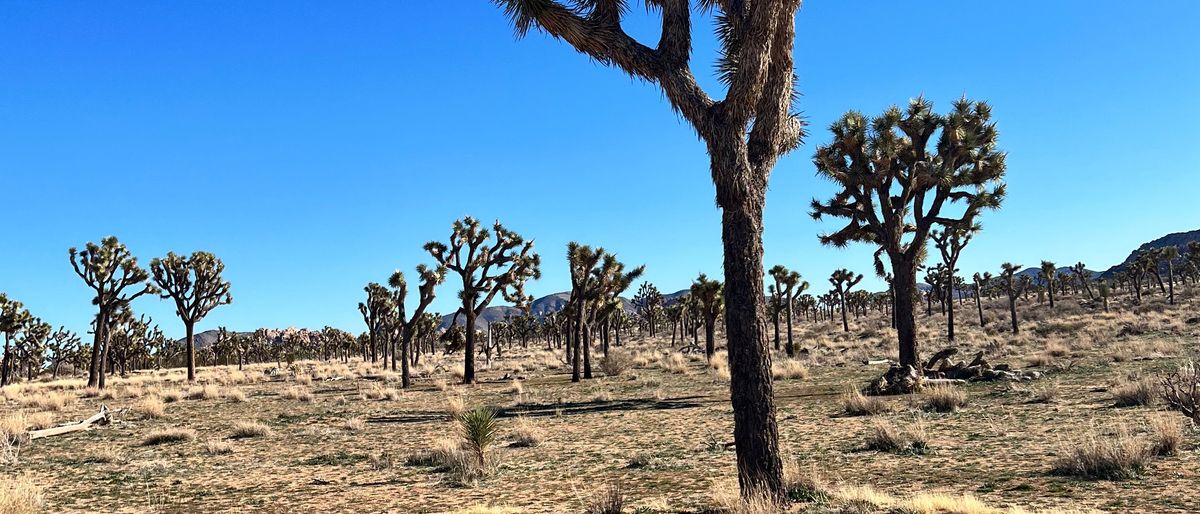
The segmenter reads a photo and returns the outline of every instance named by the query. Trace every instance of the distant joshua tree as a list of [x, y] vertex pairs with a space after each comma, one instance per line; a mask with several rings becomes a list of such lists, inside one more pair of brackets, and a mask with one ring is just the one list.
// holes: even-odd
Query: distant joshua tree
[[694, 128], [708, 149], [718, 205], [723, 211], [723, 233], [727, 337], [729, 343], [734, 429], [740, 488], [743, 497], [762, 494], [783, 498], [782, 463], [778, 448], [769, 347], [763, 326], [762, 216], [768, 177], [780, 156], [797, 148], [804, 133], [801, 118], [793, 112], [795, 16], [801, 0], [760, 1], [722, 0], [699, 2], [697, 8], [715, 10], [721, 49], [717, 71], [727, 89], [722, 100], [714, 100], [700, 86], [690, 71], [693, 3], [685, 0], [646, 0], [646, 7], [661, 14], [662, 32], [654, 49], [636, 41], [622, 26], [622, 17], [628, 10], [625, 1], [496, 0], [511, 20], [519, 36], [535, 28], [564, 41], [593, 60], [658, 85], [674, 109]]
[[11, 341], [17, 333], [21, 332], [33, 321], [33, 317], [24, 307], [22, 303], [8, 298], [6, 294], [0, 293], [0, 333], [3, 333], [5, 339], [3, 356], [0, 360], [0, 387], [8, 385], [10, 377], [10, 372], [14, 367], [14, 353]]
[[[428, 307], [435, 298], [435, 288], [444, 281], [446, 269], [445, 267], [430, 268], [421, 263], [416, 269], [420, 282], [418, 289], [417, 304], [410, 317], [406, 312], [407, 284], [404, 274], [399, 270], [394, 271], [388, 282], [393, 291], [392, 298], [400, 334], [401, 387], [406, 388], [411, 385], [410, 370], [410, 364], [413, 340], [418, 330], [418, 326]], [[393, 350], [393, 369], [395, 362], [395, 354]]]
[[829, 280], [834, 287], [836, 293], [837, 299], [841, 306], [841, 315], [845, 332], [849, 332], [847, 316], [847, 297], [853, 287], [862, 281], [864, 277], [861, 273], [856, 275], [847, 269], [841, 269], [833, 272]]
[[[834, 142], [817, 149], [814, 159], [819, 174], [835, 182], [841, 190], [828, 202], [812, 201], [812, 216], [818, 220], [825, 216], [848, 219], [846, 227], [820, 237], [821, 243], [841, 247], [856, 241], [880, 245], [875, 257], [877, 274], [883, 275], [882, 255], [888, 256], [893, 279], [900, 364], [920, 367], [914, 312], [917, 266], [923, 258], [929, 233], [936, 225], [946, 229], [969, 227], [982, 210], [998, 208], [1004, 197], [1005, 154], [996, 148], [997, 133], [988, 104], [960, 99], [946, 116], [934, 113], [930, 102], [918, 97], [903, 111], [894, 107], [872, 120], [856, 112], [849, 112], [831, 126]], [[962, 203], [961, 217], [946, 213], [949, 204]]]
[[454, 222], [448, 245], [437, 241], [428, 242], [425, 247], [439, 265], [459, 275], [462, 282], [460, 312], [465, 316], [465, 329], [464, 384], [475, 382], [476, 319], [498, 294], [520, 308], [532, 300], [523, 290], [527, 280], [540, 278], [540, 257], [533, 250], [533, 240], [527, 241], [517, 234], [496, 221], [491, 232], [470, 216]]
[[1092, 276], [1090, 271], [1088, 271], [1085, 264], [1081, 262], [1076, 262], [1078, 263], [1071, 268], [1071, 272], [1076, 278], [1076, 279], [1088, 295], [1090, 300], [1095, 298], [1095, 297], [1091, 288]]
[[720, 281], [708, 278], [705, 274], [701, 273], [691, 286], [690, 291], [692, 296], [698, 302], [705, 329], [705, 350], [706, 358], [711, 359], [715, 351], [715, 328], [716, 322], [722, 311], [724, 302], [723, 285]]
[[52, 378], [57, 378], [62, 363], [71, 361], [81, 349], [81, 339], [75, 333], [65, 329], [65, 327], [61, 327], [52, 333], [51, 333], [47, 341], [47, 349], [49, 353]]
[[652, 284], [648, 282], [643, 282], [639, 287], [637, 292], [631, 301], [635, 311], [647, 326], [649, 336], [654, 337], [656, 333], [657, 317], [661, 310], [663, 302], [663, 297], [657, 288]]
[[225, 265], [212, 253], [198, 251], [192, 253], [190, 257], [185, 257], [169, 252], [165, 258], [151, 260], [151, 265], [154, 281], [163, 290], [161, 297], [174, 299], [177, 314], [184, 323], [186, 333], [185, 350], [188, 382], [195, 381], [195, 357], [194, 326], [212, 310], [218, 306], [231, 303], [230, 284], [221, 277]]
[[1167, 282], [1169, 291], [1168, 294], [1169, 302], [1170, 306], [1175, 304], [1174, 291], [1175, 264], [1180, 254], [1178, 247], [1174, 246], [1168, 246], [1159, 250], [1159, 258], [1165, 263], [1168, 273], [1168, 278]]
[[1109, 313], [1109, 299], [1111, 292], [1111, 286], [1107, 280], [1100, 280], [1098, 284], [1098, 292], [1100, 297], [1102, 298], [1104, 311]]
[[1056, 271], [1057, 268], [1054, 262], [1043, 260], [1041, 263], [1039, 276], [1043, 282], [1048, 293], [1049, 306], [1052, 310], [1054, 307], [1054, 290], [1057, 276]]
[[[1019, 333], [1019, 328], [1016, 310], [1016, 300], [1024, 293], [1028, 286], [1028, 282], [1022, 280], [1018, 280], [1018, 273], [1021, 267], [1010, 263], [1003, 263], [1002, 266], [1001, 278], [1006, 289], [1010, 309], [1011, 319], [1011, 329], [1013, 334]], [[1027, 278], [1024, 275], [1019, 278]]]
[[983, 288], [991, 283], [993, 278], [992, 274], [989, 271], [982, 274], [978, 273], [974, 274], [973, 279], [975, 298], [981, 327], [986, 326], [986, 320], [983, 313], [981, 297], [983, 292]]
[[954, 324], [954, 304], [957, 294], [955, 280], [955, 275], [958, 270], [957, 263], [965, 246], [969, 243], [974, 234], [982, 229], [979, 225], [973, 223], [969, 220], [965, 220], [965, 226], [954, 227], [943, 231], [931, 231], [931, 238], [942, 256], [947, 280], [946, 294], [947, 314], [947, 337], [952, 343], [955, 339]]
[[358, 303], [358, 308], [367, 327], [367, 342], [371, 361], [376, 363], [381, 354], [384, 370], [388, 365], [388, 351], [389, 331], [392, 324], [395, 307], [391, 293], [379, 283], [371, 282], [364, 287], [364, 291], [367, 295], [366, 301]]
[[115, 236], [104, 237], [99, 245], [89, 242], [82, 252], [73, 247], [69, 249], [69, 256], [73, 269], [96, 294], [92, 301], [98, 310], [94, 323], [94, 339], [90, 356], [88, 387], [105, 388], [104, 368], [108, 357], [108, 329], [111, 317], [119, 307], [128, 305], [131, 301], [145, 294], [156, 294], [160, 291], [152, 284], [148, 283], [149, 274], [140, 267], [125, 245], [120, 243]]
[[[792, 358], [795, 354], [795, 347], [792, 334], [793, 320], [793, 306], [797, 297], [804, 293], [810, 286], [808, 282], [802, 280], [801, 276], [798, 272], [790, 270], [780, 264], [770, 268], [769, 273], [775, 281], [774, 287], [780, 298], [780, 305], [782, 310], [786, 315], [787, 342], [786, 347], [787, 355]], [[778, 318], [776, 314], [776, 346], [778, 350]]]

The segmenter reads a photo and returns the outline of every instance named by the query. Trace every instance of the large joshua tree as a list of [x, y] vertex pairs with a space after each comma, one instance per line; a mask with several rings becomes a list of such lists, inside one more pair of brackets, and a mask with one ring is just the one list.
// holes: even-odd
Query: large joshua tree
[[393, 299], [396, 309], [396, 317], [400, 332], [400, 343], [401, 376], [402, 388], [410, 387], [410, 363], [413, 340], [418, 328], [419, 323], [428, 307], [435, 298], [435, 288], [444, 281], [446, 268], [442, 267], [431, 268], [421, 263], [416, 269], [420, 282], [416, 307], [409, 317], [406, 312], [407, 283], [403, 272], [396, 270], [389, 279], [388, 283], [393, 289]]
[[702, 0], [695, 3], [702, 10], [715, 9], [721, 51], [716, 71], [727, 88], [724, 99], [714, 100], [700, 86], [690, 70], [693, 4], [687, 0], [645, 0], [646, 6], [661, 16], [661, 32], [655, 48], [639, 43], [622, 28], [622, 17], [628, 10], [624, 0], [494, 0], [507, 13], [520, 37], [534, 27], [565, 42], [592, 59], [659, 86], [672, 106], [694, 129], [707, 146], [718, 206], [722, 209], [726, 306], [725, 315], [731, 373], [731, 393], [740, 490], [744, 496], [763, 493], [783, 498], [782, 463], [778, 448], [769, 345], [764, 335], [762, 245], [763, 211], [768, 177], [780, 156], [798, 147], [803, 133], [802, 121], [791, 109], [794, 98], [793, 46], [795, 37], [795, 16], [801, 0]]
[[133, 300], [145, 294], [158, 294], [158, 289], [148, 281], [149, 274], [141, 268], [126, 246], [118, 241], [115, 236], [104, 237], [99, 245], [89, 242], [82, 252], [73, 247], [69, 249], [69, 256], [73, 269], [96, 294], [92, 301], [98, 310], [94, 323], [94, 339], [90, 357], [88, 387], [104, 388], [105, 384], [104, 366], [107, 360], [108, 341], [110, 321], [117, 309], [126, 306]]
[[195, 381], [195, 355], [194, 326], [216, 307], [231, 303], [230, 284], [223, 279], [224, 263], [212, 253], [197, 250], [187, 257], [170, 252], [166, 257], [153, 259], [150, 265], [154, 281], [162, 290], [162, 298], [170, 298], [174, 300], [177, 314], [185, 325], [185, 357], [187, 368], [188, 381]]
[[426, 243], [425, 248], [441, 267], [454, 272], [460, 276], [462, 282], [460, 311], [465, 317], [465, 353], [463, 381], [466, 385], [475, 382], [475, 329], [476, 319], [497, 295], [518, 306], [523, 306], [531, 300], [523, 291], [527, 280], [540, 278], [540, 257], [533, 251], [534, 241], [526, 241], [518, 234], [504, 227], [498, 220], [491, 231], [481, 226], [478, 220], [468, 216], [454, 222], [448, 245], [437, 241]]
[[1085, 264], [1081, 262], [1076, 262], [1078, 263], [1071, 268], [1071, 272], [1087, 293], [1090, 299], [1094, 299], [1095, 297], [1091, 288], [1091, 284], [1093, 279], [1091, 271], [1087, 269]]
[[841, 316], [845, 333], [849, 331], [847, 316], [847, 298], [852, 288], [862, 281], [864, 277], [862, 274], [856, 274], [847, 269], [834, 270], [829, 280], [834, 287], [834, 291], [841, 308]]
[[947, 340], [953, 342], [955, 338], [954, 325], [954, 302], [956, 298], [955, 275], [958, 270], [957, 263], [965, 246], [969, 243], [974, 234], [982, 228], [978, 225], [973, 223], [967, 223], [966, 226], [953, 227], [943, 231], [931, 231], [931, 237], [935, 246], [941, 255], [945, 266], [947, 277], [946, 298], [947, 310]]
[[830, 201], [812, 200], [812, 216], [818, 220], [825, 216], [848, 219], [846, 227], [819, 238], [825, 244], [841, 247], [857, 241], [880, 245], [875, 255], [876, 270], [880, 275], [884, 268], [882, 256], [886, 254], [892, 270], [900, 364], [921, 367], [916, 336], [914, 309], [917, 269], [924, 256], [928, 237], [933, 228], [951, 229], [969, 226], [983, 209], [998, 208], [1004, 197], [1005, 154], [996, 148], [997, 131], [991, 119], [991, 109], [985, 102], [957, 101], [947, 115], [934, 114], [931, 103], [918, 97], [904, 111], [894, 106], [872, 120], [855, 111], [846, 114], [832, 125], [833, 142], [817, 149], [814, 159], [819, 174], [835, 182], [840, 189]]

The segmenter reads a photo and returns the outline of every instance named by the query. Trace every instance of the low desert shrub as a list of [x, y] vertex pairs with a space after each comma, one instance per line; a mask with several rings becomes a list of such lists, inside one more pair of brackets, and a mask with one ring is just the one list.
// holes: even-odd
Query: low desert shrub
[[929, 450], [927, 437], [923, 424], [918, 421], [907, 429], [899, 429], [887, 420], [877, 419], [873, 423], [869, 431], [863, 448], [867, 450], [881, 451], [899, 454], [924, 454]]
[[198, 386], [189, 389], [186, 395], [187, 399], [192, 400], [210, 400], [220, 398], [220, 390], [216, 385], [208, 384], [210, 385]]
[[133, 405], [131, 409], [134, 413], [138, 414], [147, 419], [154, 419], [162, 417], [165, 413], [165, 404], [158, 396], [149, 396], [143, 398]]
[[875, 415], [890, 412], [894, 409], [891, 403], [877, 396], [867, 396], [857, 389], [852, 389], [842, 396], [842, 404], [845, 414], [852, 416]]
[[627, 353], [623, 351], [612, 350], [599, 361], [599, 369], [607, 376], [618, 376], [630, 370], [633, 366], [633, 358]]
[[144, 437], [141, 441], [141, 446], [147, 446], [171, 443], [184, 442], [189, 442], [195, 440], [196, 436], [196, 432], [190, 429], [176, 428], [168, 428], [151, 432]]
[[585, 510], [585, 514], [621, 514], [625, 508], [625, 496], [618, 482], [608, 486], [598, 495], [590, 501]]
[[936, 386], [927, 388], [921, 392], [921, 405], [922, 409], [928, 412], [939, 412], [943, 413], [954, 412], [964, 407], [967, 403], [967, 398], [965, 392], [950, 386]]
[[543, 437], [543, 431], [530, 420], [525, 417], [518, 417], [510, 434], [511, 440], [510, 446], [515, 447], [533, 447], [541, 444]]
[[1177, 420], [1166, 416], [1155, 416], [1150, 419], [1149, 424], [1152, 440], [1149, 452], [1156, 456], [1168, 456], [1177, 455], [1184, 443], [1184, 435], [1180, 425]]
[[1051, 474], [1091, 479], [1119, 480], [1139, 477], [1143, 472], [1151, 455], [1146, 445], [1134, 438], [1124, 428], [1113, 434], [1101, 434], [1093, 432], [1073, 444], [1064, 446], [1053, 464]]
[[234, 388], [227, 390], [225, 394], [225, 398], [229, 401], [235, 403], [242, 403], [247, 401], [247, 396], [242, 390]]
[[260, 422], [244, 421], [239, 421], [234, 424], [230, 437], [234, 439], [252, 438], [269, 436], [273, 434], [273, 430], [268, 426]]
[[299, 387], [292, 387], [285, 390], [281, 393], [281, 398], [289, 400], [295, 400], [303, 402], [313, 402], [313, 395], [309, 390]]
[[10, 476], [8, 477], [0, 477], [0, 513], [7, 514], [35, 514], [45, 511], [46, 503], [42, 488], [26, 476]]
[[774, 378], [778, 380], [795, 379], [806, 379], [809, 375], [809, 370], [803, 363], [797, 360], [789, 359], [783, 359], [772, 364], [772, 374]]
[[670, 353], [659, 358], [659, 365], [661, 369], [670, 373], [677, 374], [686, 374], [688, 370], [688, 364], [685, 358], [680, 353]]
[[205, 442], [205, 453], [209, 455], [224, 455], [233, 453], [233, 446], [227, 442], [218, 440], [209, 440]]
[[1156, 384], [1148, 379], [1139, 379], [1141, 380], [1126, 381], [1119, 384], [1111, 390], [1114, 402], [1114, 406], [1119, 407], [1148, 406], [1152, 404], [1156, 395]]
[[346, 431], [353, 432], [358, 432], [364, 430], [366, 427], [366, 422], [361, 418], [352, 418], [345, 421], [343, 427]]

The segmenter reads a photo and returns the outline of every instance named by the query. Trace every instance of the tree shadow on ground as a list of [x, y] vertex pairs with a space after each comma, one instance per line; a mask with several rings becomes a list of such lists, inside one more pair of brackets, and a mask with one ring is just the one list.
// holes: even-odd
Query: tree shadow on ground
[[[496, 418], [567, 416], [611, 412], [688, 409], [702, 407], [704, 396], [689, 396], [685, 397], [659, 400], [653, 399], [627, 399], [604, 401], [565, 402], [543, 403], [526, 403], [513, 406], [496, 408], [495, 413]], [[420, 411], [400, 413], [395, 415], [370, 417], [365, 420], [369, 423], [415, 423], [445, 421], [447, 416], [445, 412]]]

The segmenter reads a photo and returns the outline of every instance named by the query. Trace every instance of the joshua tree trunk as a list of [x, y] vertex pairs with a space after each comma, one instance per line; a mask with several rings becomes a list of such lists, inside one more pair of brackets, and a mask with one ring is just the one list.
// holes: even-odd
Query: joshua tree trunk
[[[777, 351], [781, 349], [780, 322], [780, 316], [779, 309], [775, 309], [773, 317], [774, 339], [774, 349]], [[789, 337], [790, 335], [790, 325], [789, 327]]]
[[584, 378], [589, 379], [593, 378], [592, 372], [590, 355], [591, 339], [591, 328], [590, 323], [585, 323], [583, 330], [582, 348], [583, 356]]
[[1016, 309], [1015, 304], [1016, 304], [1016, 300], [1015, 296], [1011, 295], [1009, 297], [1009, 303], [1011, 319], [1011, 324], [1012, 334], [1019, 334], [1019, 328]]
[[795, 357], [795, 348], [793, 340], [792, 329], [793, 322], [792, 317], [792, 306], [789, 298], [786, 314], [787, 341], [786, 346], [786, 352], [789, 357]]
[[5, 341], [4, 346], [4, 353], [0, 361], [0, 387], [8, 385], [9, 379], [9, 370], [11, 362], [10, 341], [10, 335], [5, 331], [4, 336]]
[[716, 319], [712, 318], [706, 317], [705, 324], [705, 345], [706, 359], [711, 360], [711, 359], [715, 352], [715, 325]]
[[914, 297], [916, 290], [916, 260], [908, 260], [904, 255], [896, 255], [891, 257], [891, 262], [894, 275], [893, 280], [895, 295], [895, 306], [894, 310], [899, 347], [899, 364], [912, 366], [919, 369], [921, 366], [916, 338]]
[[475, 374], [474, 357], [476, 349], [475, 333], [476, 313], [470, 308], [464, 305], [465, 323], [465, 341], [464, 350], [465, 354], [464, 363], [464, 371], [463, 384], [472, 384], [475, 380]]
[[567, 346], [572, 349], [572, 382], [579, 382], [581, 377], [581, 354], [583, 324], [582, 317], [582, 309], [577, 308], [575, 318], [572, 329], [571, 338]]
[[986, 326], [986, 321], [984, 317], [981, 300], [981, 292], [980, 287], [978, 283], [976, 283], [975, 288], [975, 297], [977, 305], [978, 315], [979, 313], [980, 326], [982, 327]]
[[1052, 310], [1054, 307], [1054, 287], [1051, 281], [1047, 280], [1047, 287], [1046, 289], [1048, 293], [1049, 306]]
[[[760, 327], [759, 319], [763, 318], [762, 213], [765, 201], [765, 188], [750, 192], [733, 188], [722, 188], [718, 182], [718, 198], [733, 201], [722, 201], [727, 341], [731, 376], [731, 400], [734, 412], [734, 436], [740, 483], [744, 491], [757, 488], [773, 492], [782, 491], [782, 463], [778, 446], [778, 428], [776, 422], [770, 349]], [[721, 168], [718, 153], [712, 152], [715, 167]], [[749, 170], [735, 176], [755, 176]], [[734, 171], [731, 165], [726, 171]]]
[[1174, 281], [1174, 265], [1172, 261], [1168, 260], [1168, 278], [1167, 282], [1169, 291], [1169, 304], [1174, 306], [1174, 289], [1173, 285]]
[[195, 382], [195, 355], [194, 332], [194, 323], [189, 321], [185, 321], [186, 353], [187, 378], [188, 382]]
[[97, 315], [95, 323], [93, 348], [91, 354], [91, 362], [89, 368], [89, 375], [87, 387], [102, 387], [103, 377], [103, 362], [101, 359], [107, 331], [107, 315], [102, 309]]
[[954, 324], [954, 301], [955, 289], [951, 287], [947, 290], [950, 297], [946, 302], [947, 306], [947, 317], [948, 337], [948, 341], [952, 342], [955, 341]]

